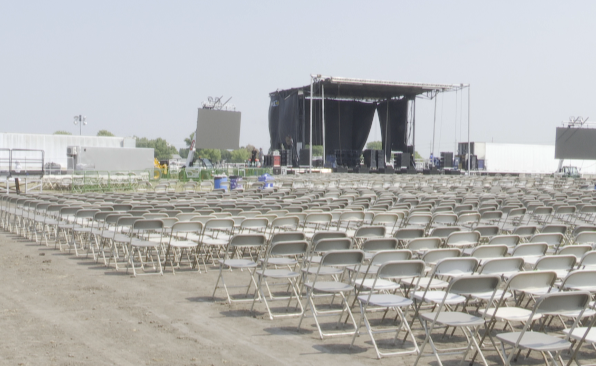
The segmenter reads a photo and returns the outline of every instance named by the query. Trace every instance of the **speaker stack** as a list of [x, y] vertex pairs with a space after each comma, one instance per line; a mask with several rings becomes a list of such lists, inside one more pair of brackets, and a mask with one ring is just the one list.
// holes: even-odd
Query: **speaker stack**
[[377, 169], [380, 170], [384, 170], [386, 166], [385, 156], [385, 152], [382, 150], [376, 150], [377, 158]]
[[292, 151], [290, 150], [280, 150], [281, 160], [281, 166], [292, 166]]
[[453, 168], [453, 153], [451, 152], [441, 152], [441, 166], [443, 169], [448, 168], [450, 169]]
[[372, 170], [376, 170], [377, 168], [377, 154], [376, 150], [368, 150], [368, 149], [363, 151], [364, 161], [365, 165], [370, 169]]
[[359, 155], [357, 150], [334, 150], [334, 153], [336, 161], [336, 165], [339, 167], [344, 167], [353, 168], [359, 165], [360, 160]]

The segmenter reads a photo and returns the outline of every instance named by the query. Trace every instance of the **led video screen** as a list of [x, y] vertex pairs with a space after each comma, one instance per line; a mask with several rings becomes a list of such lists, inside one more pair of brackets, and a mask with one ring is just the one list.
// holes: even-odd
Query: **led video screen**
[[573, 159], [596, 160], [596, 129], [580, 128], [562, 128], [560, 127], [556, 129], [555, 158], [558, 159]]
[[196, 149], [238, 149], [240, 138], [241, 112], [206, 109], [198, 109], [198, 114], [196, 136]]

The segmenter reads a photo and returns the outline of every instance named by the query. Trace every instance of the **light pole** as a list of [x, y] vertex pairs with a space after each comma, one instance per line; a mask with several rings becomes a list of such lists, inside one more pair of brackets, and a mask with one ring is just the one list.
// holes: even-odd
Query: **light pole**
[[82, 125], [87, 125], [86, 118], [86, 116], [78, 115], [79, 116], [74, 116], [74, 121], [72, 122], [76, 125], [79, 124], [80, 130], [80, 135], [82, 135]]

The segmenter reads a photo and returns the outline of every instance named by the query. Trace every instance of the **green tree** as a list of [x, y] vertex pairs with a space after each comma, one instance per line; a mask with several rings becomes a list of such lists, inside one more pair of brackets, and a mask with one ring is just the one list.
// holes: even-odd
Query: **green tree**
[[382, 143], [382, 141], [372, 141], [366, 144], [366, 149], [373, 150], [383, 150]]
[[212, 163], [216, 163], [221, 161], [221, 151], [218, 149], [199, 149], [195, 151], [195, 157], [206, 158], [208, 158]]
[[230, 162], [235, 163], [241, 163], [245, 162], [249, 159], [250, 155], [248, 151], [244, 148], [240, 148], [231, 152]]
[[[323, 156], [323, 146], [321, 145], [313, 145], [313, 149], [312, 155], [315, 156]], [[304, 149], [308, 150], [310, 149], [310, 145], [306, 145]]]
[[72, 135], [72, 133], [66, 131], [60, 130], [53, 133], [55, 135]]
[[173, 146], [168, 143], [165, 139], [159, 138], [150, 140], [144, 137], [140, 138], [136, 137], [136, 147], [153, 148], [154, 150], [154, 157], [160, 160], [164, 160], [171, 159], [173, 154], [177, 154], [178, 150]]
[[415, 153], [415, 159], [422, 159], [422, 157], [416, 150]]
[[224, 159], [226, 162], [230, 162], [232, 157], [231, 153], [232, 152], [224, 149], [222, 149], [220, 150], [222, 162]]
[[106, 136], [111, 137], [115, 136], [114, 134], [107, 130], [100, 130], [99, 132], [98, 130], [97, 136]]

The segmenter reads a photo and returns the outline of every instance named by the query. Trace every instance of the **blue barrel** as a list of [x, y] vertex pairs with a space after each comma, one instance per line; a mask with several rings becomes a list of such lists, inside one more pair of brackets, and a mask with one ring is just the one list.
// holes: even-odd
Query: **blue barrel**
[[226, 176], [214, 176], [214, 189], [220, 189], [222, 188], [221, 184], [222, 182], [226, 182], [228, 181]]
[[242, 183], [242, 177], [238, 176], [230, 176], [230, 190], [240, 189], [243, 188]]
[[264, 182], [265, 183], [262, 188], [273, 188], [273, 183], [275, 179], [275, 178], [270, 175], [266, 173], [262, 175], [258, 178], [259, 183], [260, 182]]

